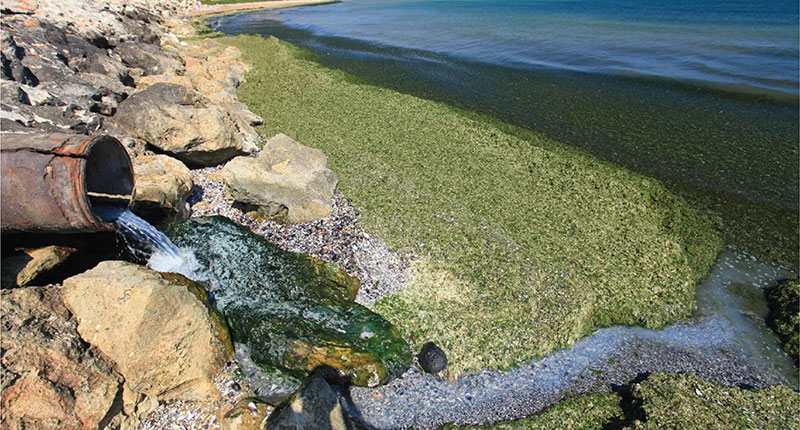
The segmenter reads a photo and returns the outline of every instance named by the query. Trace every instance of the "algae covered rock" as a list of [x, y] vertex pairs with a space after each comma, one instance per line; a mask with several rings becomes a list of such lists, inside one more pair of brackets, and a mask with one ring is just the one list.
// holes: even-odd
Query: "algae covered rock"
[[253, 361], [268, 368], [277, 368], [297, 377], [305, 377], [318, 366], [329, 365], [355, 385], [372, 386], [384, 383], [406, 370], [411, 362], [410, 349], [394, 326], [380, 316], [353, 301], [357, 292], [358, 281], [346, 275], [335, 265], [282, 250], [224, 217], [205, 217], [171, 224], [166, 233], [179, 246], [192, 248], [201, 262], [207, 267], [209, 289], [215, 298], [217, 307], [227, 318], [235, 342], [244, 343], [250, 348]]

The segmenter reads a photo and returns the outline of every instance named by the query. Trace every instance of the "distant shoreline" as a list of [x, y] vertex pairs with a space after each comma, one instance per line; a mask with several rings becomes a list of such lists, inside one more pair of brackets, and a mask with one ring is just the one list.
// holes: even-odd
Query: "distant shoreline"
[[276, 0], [272, 1], [248, 2], [208, 5], [204, 4], [198, 9], [193, 10], [188, 13], [189, 18], [207, 17], [214, 15], [225, 14], [244, 11], [252, 11], [266, 9], [273, 9], [300, 6], [305, 6], [337, 3], [341, 0]]

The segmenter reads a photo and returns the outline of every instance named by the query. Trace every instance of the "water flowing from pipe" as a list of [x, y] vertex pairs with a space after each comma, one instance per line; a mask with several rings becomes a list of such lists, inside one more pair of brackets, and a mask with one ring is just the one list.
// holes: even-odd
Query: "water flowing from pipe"
[[179, 248], [163, 233], [128, 209], [112, 214], [104, 214], [100, 217], [106, 220], [114, 220], [117, 232], [123, 240], [131, 254], [140, 259], [147, 262], [147, 266], [159, 272], [166, 272], [179, 273], [194, 281], [201, 281], [207, 278], [204, 268], [198, 261], [192, 250]]

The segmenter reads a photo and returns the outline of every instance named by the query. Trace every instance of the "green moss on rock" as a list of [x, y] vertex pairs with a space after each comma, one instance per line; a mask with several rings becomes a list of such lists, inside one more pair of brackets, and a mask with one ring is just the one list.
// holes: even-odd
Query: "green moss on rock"
[[377, 314], [353, 302], [358, 290], [358, 280], [347, 275], [336, 265], [280, 249], [244, 228], [223, 217], [207, 217], [171, 224], [166, 233], [178, 245], [192, 248], [209, 273], [209, 288], [215, 298], [217, 306], [227, 318], [234, 341], [246, 344], [250, 348], [252, 361], [269, 368], [276, 368], [302, 379], [319, 366], [326, 365], [332, 367], [355, 385], [373, 386], [384, 383], [403, 372], [411, 363], [410, 349], [396, 328]]
[[769, 325], [778, 336], [786, 353], [793, 357], [796, 365], [800, 356], [800, 279], [795, 278], [784, 280], [772, 288], [767, 293], [767, 297], [769, 308], [769, 312], [767, 320]]

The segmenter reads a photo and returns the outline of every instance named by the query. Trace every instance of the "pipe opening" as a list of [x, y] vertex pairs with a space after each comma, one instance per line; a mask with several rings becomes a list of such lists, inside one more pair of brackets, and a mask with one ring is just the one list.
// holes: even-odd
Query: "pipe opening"
[[115, 139], [101, 137], [94, 141], [89, 150], [84, 169], [85, 185], [85, 190], [93, 213], [102, 220], [108, 222], [115, 220], [123, 211], [127, 209], [131, 201], [134, 187], [133, 173], [129, 157], [126, 151]]

